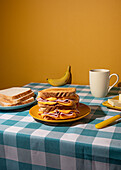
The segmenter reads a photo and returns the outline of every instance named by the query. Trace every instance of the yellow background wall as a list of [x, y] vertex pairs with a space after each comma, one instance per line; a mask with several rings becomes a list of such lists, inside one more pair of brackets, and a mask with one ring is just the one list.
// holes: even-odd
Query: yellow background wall
[[111, 73], [116, 72], [121, 78], [121, 0], [7, 0], [5, 1], [0, 1], [1, 24], [0, 31], [0, 89], [12, 86], [21, 86], [31, 82], [46, 82], [46, 78], [59, 78], [64, 74], [68, 65], [72, 65], [72, 83], [79, 84], [89, 84], [89, 80], [88, 73], [90, 69], [99, 68], [105, 68], [110, 69]]

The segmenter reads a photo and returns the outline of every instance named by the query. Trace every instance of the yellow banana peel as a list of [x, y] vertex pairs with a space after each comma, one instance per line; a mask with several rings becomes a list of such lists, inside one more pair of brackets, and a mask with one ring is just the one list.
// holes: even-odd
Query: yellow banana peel
[[71, 70], [71, 66], [68, 66], [66, 71], [63, 77], [59, 78], [60, 79], [47, 78], [48, 83], [52, 85], [53, 86], [62, 86], [66, 84], [71, 84], [72, 77]]

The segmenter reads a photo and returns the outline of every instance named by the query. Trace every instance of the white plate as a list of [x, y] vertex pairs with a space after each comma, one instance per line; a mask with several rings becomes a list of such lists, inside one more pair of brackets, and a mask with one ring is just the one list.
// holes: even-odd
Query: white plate
[[37, 102], [36, 98], [33, 102], [21, 105], [17, 106], [8, 106], [4, 107], [0, 105], [0, 110], [8, 110], [19, 109], [30, 106], [31, 105]]

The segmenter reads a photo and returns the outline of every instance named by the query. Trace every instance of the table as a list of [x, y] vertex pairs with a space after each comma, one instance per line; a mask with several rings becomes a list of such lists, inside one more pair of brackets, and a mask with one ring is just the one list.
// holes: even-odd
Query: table
[[[111, 126], [101, 129], [100, 130], [95, 128], [95, 124], [119, 113], [120, 111], [113, 110], [103, 106], [102, 103], [108, 99], [113, 97], [121, 92], [121, 88], [115, 87], [111, 90], [108, 97], [102, 98], [94, 98], [91, 94], [89, 85], [75, 85], [66, 85], [63, 87], [76, 87], [77, 93], [80, 97], [80, 102], [90, 106], [91, 110], [90, 114], [84, 118], [78, 121], [54, 126], [37, 122], [29, 115], [29, 108], [25, 108], [18, 110], [4, 111], [0, 110], [0, 170], [60, 170], [58, 169], [67, 170], [121, 170], [121, 120], [119, 120]], [[51, 85], [44, 83], [31, 83], [24, 86], [29, 87], [36, 92], [43, 89], [52, 87]]]

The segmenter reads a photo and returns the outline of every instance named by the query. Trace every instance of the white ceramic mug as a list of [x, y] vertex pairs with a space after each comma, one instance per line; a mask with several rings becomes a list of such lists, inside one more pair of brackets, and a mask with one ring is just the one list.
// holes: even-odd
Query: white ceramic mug
[[[106, 69], [92, 69], [94, 70], [90, 70], [89, 73], [89, 79], [91, 92], [93, 96], [98, 97], [105, 97], [114, 85], [118, 82], [119, 78], [119, 76], [118, 75], [114, 73], [110, 75], [110, 71]], [[111, 77], [115, 75], [117, 78], [117, 79], [113, 85], [109, 87], [109, 82]]]

